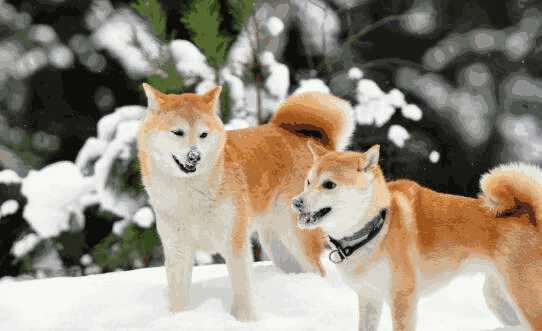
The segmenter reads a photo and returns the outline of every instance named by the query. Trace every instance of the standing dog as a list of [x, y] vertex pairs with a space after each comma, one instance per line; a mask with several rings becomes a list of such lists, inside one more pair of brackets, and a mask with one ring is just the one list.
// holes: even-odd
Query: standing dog
[[220, 252], [225, 258], [232, 283], [233, 295], [232, 313], [238, 320], [251, 320], [256, 318], [252, 294], [250, 237], [253, 230], [257, 230], [263, 246], [274, 261], [280, 262], [280, 256], [275, 256], [271, 249], [272, 242], [279, 241], [293, 255], [304, 270], [323, 273], [319, 259], [323, 246], [323, 234], [319, 231], [299, 229], [296, 225], [296, 215], [289, 207], [292, 197], [303, 188], [304, 177], [313, 160], [307, 146], [307, 140], [316, 140], [331, 150], [345, 146], [353, 130], [350, 105], [342, 99], [319, 93], [306, 93], [288, 98], [279, 108], [270, 123], [254, 128], [226, 132], [217, 114], [220, 86], [203, 95], [190, 94], [166, 95], [144, 83], [148, 104], [148, 113], [140, 129], [138, 140], [139, 159], [144, 184], [157, 215], [157, 229], [164, 248], [170, 309], [175, 312], [185, 309], [189, 300], [189, 289], [194, 251], [199, 249], [211, 252]]
[[387, 183], [378, 164], [379, 146], [374, 146], [365, 153], [331, 151], [315, 143], [309, 143], [314, 157], [314, 164], [308, 175], [304, 192], [292, 201], [299, 214], [299, 225], [305, 229], [321, 228], [328, 234], [334, 250], [330, 255], [346, 282], [359, 294], [359, 330], [377, 330], [383, 300], [389, 303], [395, 330], [413, 330], [415, 326], [417, 301], [421, 296], [465, 270], [469, 266], [487, 275], [484, 291], [488, 306], [502, 322], [509, 325], [522, 323], [536, 330], [542, 330], [542, 237], [537, 228], [542, 213], [542, 172], [538, 167], [519, 164], [498, 167], [481, 178], [482, 193], [477, 199], [437, 193], [406, 179]]

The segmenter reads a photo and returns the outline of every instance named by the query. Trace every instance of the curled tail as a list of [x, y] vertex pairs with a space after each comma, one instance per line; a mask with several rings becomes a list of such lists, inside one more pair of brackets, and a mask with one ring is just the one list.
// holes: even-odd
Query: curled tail
[[508, 216], [516, 216], [525, 213], [529, 215], [531, 223], [537, 226], [540, 231], [542, 231], [542, 223], [538, 221], [542, 214], [542, 169], [538, 166], [519, 163], [514, 163], [499, 166], [493, 169], [482, 177], [480, 182], [482, 193], [480, 197], [488, 208], [499, 215]]
[[354, 130], [353, 112], [350, 105], [347, 101], [331, 95], [318, 92], [307, 92], [289, 97], [281, 104], [271, 120], [272, 123], [300, 135], [310, 136], [319, 141], [325, 146], [332, 149], [339, 150], [346, 148], [350, 142], [350, 138]]

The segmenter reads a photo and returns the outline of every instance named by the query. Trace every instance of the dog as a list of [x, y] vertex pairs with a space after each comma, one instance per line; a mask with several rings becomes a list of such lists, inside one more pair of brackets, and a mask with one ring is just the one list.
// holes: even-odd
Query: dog
[[304, 230], [297, 227], [296, 213], [289, 208], [292, 197], [303, 188], [304, 178], [313, 161], [306, 141], [314, 140], [330, 149], [343, 148], [347, 144], [354, 128], [350, 103], [328, 94], [309, 92], [290, 97], [280, 105], [269, 123], [254, 128], [226, 131], [217, 113], [221, 88], [217, 87], [202, 95], [187, 93], [178, 95], [162, 93], [149, 85], [143, 84], [148, 102], [148, 111], [138, 133], [138, 155], [143, 182], [157, 216], [157, 230], [163, 246], [168, 285], [169, 307], [174, 312], [185, 310], [189, 301], [189, 291], [194, 251], [220, 252], [225, 259], [231, 280], [233, 292], [232, 314], [239, 320], [244, 321], [258, 319], [254, 303], [251, 275], [252, 254], [250, 236], [256, 230], [264, 249], [273, 261], [280, 265], [282, 258], [272, 247], [276, 241], [287, 249], [304, 271], [325, 274], [319, 258], [325, 245], [325, 235], [319, 230]]
[[342, 278], [357, 292], [359, 301], [359, 330], [377, 330], [383, 301], [387, 302], [391, 310], [394, 330], [414, 330], [416, 322], [417, 301], [426, 293], [447, 283], [452, 277], [467, 271], [486, 273], [486, 280], [483, 290], [488, 307], [506, 325], [522, 324], [536, 330], [542, 330], [542, 240], [539, 230], [542, 207], [542, 171], [539, 167], [523, 164], [510, 164], [497, 167], [481, 178], [481, 194], [474, 198], [438, 193], [408, 180], [386, 181], [379, 165], [379, 145], [374, 146], [364, 153], [331, 151], [317, 142], [308, 142], [315, 161], [308, 174], [303, 192], [293, 199], [292, 204], [298, 215], [299, 227], [306, 229], [322, 229], [329, 236], [331, 251], [329, 257], [336, 265]]

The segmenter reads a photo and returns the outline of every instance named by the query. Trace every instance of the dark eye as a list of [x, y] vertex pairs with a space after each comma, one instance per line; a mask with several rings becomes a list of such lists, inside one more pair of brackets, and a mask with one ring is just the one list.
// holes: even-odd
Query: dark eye
[[179, 129], [179, 130], [170, 131], [175, 135], [180, 137], [184, 136], [184, 131]]
[[310, 180], [307, 180], [307, 185], [310, 185]]
[[208, 133], [206, 132], [204, 132], [200, 134], [200, 138], [202, 138], [202, 139], [207, 137], [208, 135]]
[[324, 188], [330, 190], [335, 188], [336, 187], [336, 183], [335, 183], [331, 181], [328, 180], [326, 181], [322, 184], [323, 189]]

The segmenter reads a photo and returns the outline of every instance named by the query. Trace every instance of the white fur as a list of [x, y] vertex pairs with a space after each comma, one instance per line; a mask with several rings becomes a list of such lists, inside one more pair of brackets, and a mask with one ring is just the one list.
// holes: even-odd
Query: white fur
[[337, 139], [336, 150], [342, 151], [346, 149], [349, 145], [351, 141], [351, 138], [353, 134], [355, 129], [354, 112], [349, 102], [342, 100], [337, 101], [339, 108], [343, 111], [343, 115], [345, 120], [345, 124], [342, 129], [338, 134]]
[[[520, 176], [527, 176], [542, 192], [542, 170], [539, 166], [535, 165], [518, 162], [511, 163], [505, 164], [496, 167], [491, 170], [487, 173], [482, 176], [480, 180], [480, 187], [486, 202], [486, 206], [491, 210], [499, 208], [499, 203], [487, 190], [487, 183], [491, 178], [491, 177], [500, 173], [512, 171], [517, 173], [519, 177]], [[536, 208], [542, 208], [542, 206], [533, 206]]]

